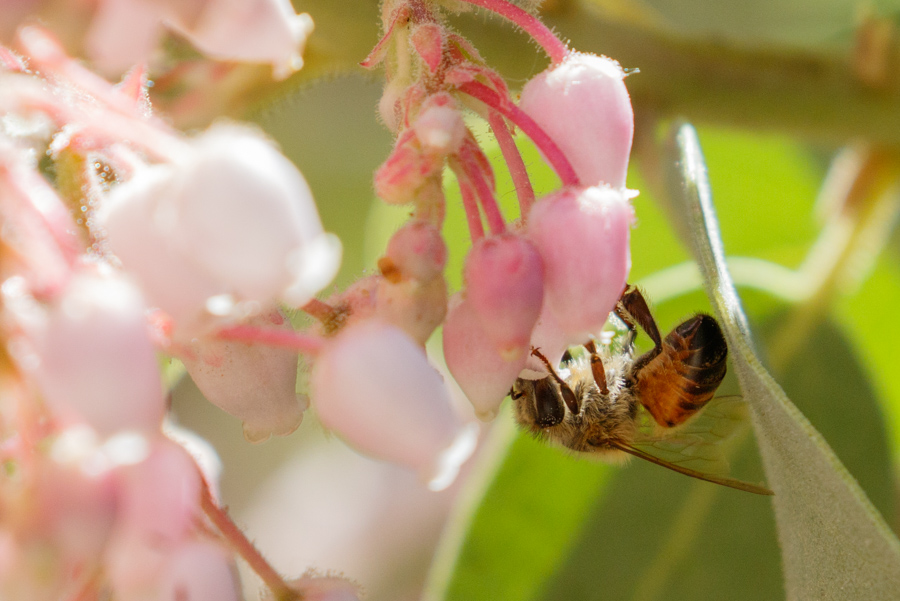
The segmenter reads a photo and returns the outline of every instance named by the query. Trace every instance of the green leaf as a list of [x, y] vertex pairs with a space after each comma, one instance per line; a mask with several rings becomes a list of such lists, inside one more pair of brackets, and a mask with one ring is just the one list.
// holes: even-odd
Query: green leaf
[[694, 130], [689, 126], [682, 126], [670, 137], [668, 150], [674, 160], [668, 174], [670, 190], [691, 226], [694, 250], [711, 299], [721, 322], [745, 399], [749, 402], [768, 482], [776, 494], [773, 500], [783, 561], [788, 599], [851, 600], [895, 598], [900, 586], [900, 544], [859, 486], [822, 437], [792, 403], [762, 365], [755, 353], [747, 321], [727, 270], [702, 155]]

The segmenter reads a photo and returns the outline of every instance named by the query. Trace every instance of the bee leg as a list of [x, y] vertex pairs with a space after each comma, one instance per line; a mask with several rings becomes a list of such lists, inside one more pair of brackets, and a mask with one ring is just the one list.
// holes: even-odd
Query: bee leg
[[531, 354], [539, 359], [546, 367], [550, 375], [558, 384], [562, 395], [563, 400], [573, 414], [578, 415], [581, 411], [574, 393], [567, 383], [559, 376], [547, 358], [536, 348], [532, 348]]
[[605, 369], [603, 365], [602, 360], [598, 352], [594, 341], [591, 340], [583, 345], [590, 354], [590, 361], [593, 378], [601, 394], [606, 395], [610, 393], [607, 385]]
[[655, 346], [655, 355], [662, 350], [662, 339], [657, 325], [651, 313], [648, 305], [640, 289], [632, 285], [627, 285], [614, 310], [616, 316], [624, 322], [633, 333], [637, 324], [651, 338]]

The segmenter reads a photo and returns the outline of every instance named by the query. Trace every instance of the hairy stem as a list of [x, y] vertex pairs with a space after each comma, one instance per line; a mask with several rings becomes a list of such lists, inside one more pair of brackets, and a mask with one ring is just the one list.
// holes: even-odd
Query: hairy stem
[[469, 179], [467, 174], [457, 160], [449, 160], [449, 166], [456, 176], [460, 189], [461, 196], [471, 240], [473, 244], [484, 237], [484, 230], [473, 185]]
[[271, 591], [276, 601], [302, 601], [302, 594], [292, 591], [286, 582], [265, 559], [243, 532], [233, 521], [227, 513], [227, 508], [219, 506], [213, 497], [207, 483], [203, 480], [203, 488], [201, 492], [201, 507], [206, 515], [230, 545], [247, 563], [262, 580]]
[[515, 187], [519, 203], [521, 220], [524, 223], [535, 200], [535, 194], [528, 175], [523, 159], [503, 118], [498, 112], [492, 110], [489, 114], [489, 123], [496, 139], [508, 168]]
[[565, 44], [554, 35], [539, 19], [520, 8], [504, 0], [461, 0], [463, 1], [489, 10], [509, 20], [521, 28], [533, 38], [544, 50], [554, 63], [560, 63], [568, 53], [568, 49]]
[[500, 113], [523, 131], [535, 144], [556, 172], [564, 186], [576, 186], [580, 184], [579, 179], [570, 163], [554, 141], [533, 119], [507, 98], [503, 98], [494, 90], [480, 82], [472, 81], [458, 86], [460, 91], [473, 97]]
[[494, 191], [490, 185], [476, 154], [480, 151], [474, 143], [464, 143], [459, 153], [460, 163], [471, 181], [487, 220], [491, 233], [496, 235], [505, 232], [506, 228], [505, 221], [499, 209]]

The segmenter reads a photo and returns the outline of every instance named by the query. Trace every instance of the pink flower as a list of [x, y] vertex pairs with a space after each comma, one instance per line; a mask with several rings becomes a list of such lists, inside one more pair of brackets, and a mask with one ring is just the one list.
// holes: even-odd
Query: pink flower
[[313, 30], [313, 22], [308, 14], [296, 14], [288, 0], [100, 0], [86, 42], [88, 53], [104, 72], [119, 73], [135, 64], [147, 61], [156, 46], [163, 23], [186, 37], [201, 51], [211, 57], [223, 60], [269, 63], [273, 65], [275, 78], [282, 79], [303, 66], [301, 55], [307, 39]]
[[527, 83], [521, 92], [520, 107], [551, 137], [571, 163], [582, 184], [593, 185], [604, 183], [615, 188], [624, 187], [633, 134], [634, 118], [628, 93], [624, 83], [625, 73], [615, 60], [585, 53], [571, 52], [561, 63], [553, 65]]
[[478, 319], [484, 333], [501, 355], [521, 353], [531, 337], [531, 333], [540, 312], [544, 293], [543, 270], [541, 258], [534, 246], [527, 240], [512, 233], [482, 239], [475, 243], [466, 260], [465, 273], [467, 302]]
[[633, 217], [633, 211], [625, 192], [619, 189], [596, 187], [563, 189], [540, 200], [533, 206], [528, 218], [528, 235], [540, 253], [545, 269], [545, 304], [561, 328], [569, 344], [579, 344], [600, 330], [622, 294], [630, 267], [629, 235]]
[[500, 405], [526, 363], [528, 346], [527, 341], [515, 352], [501, 353], [487, 333], [468, 301], [457, 295], [451, 299], [449, 312], [443, 328], [443, 343], [444, 357], [449, 370], [473, 406], [479, 419], [489, 421], [496, 416]]
[[444, 488], [452, 482], [460, 465], [474, 449], [474, 431], [462, 425], [451, 409], [449, 394], [439, 374], [429, 363], [422, 349], [399, 329], [374, 319], [348, 326], [323, 349], [313, 368], [311, 380], [312, 400], [322, 424], [335, 431], [353, 447], [371, 456], [405, 465], [418, 471], [434, 490]]
[[[182, 354], [181, 358], [196, 385], [209, 401], [243, 421], [244, 436], [251, 442], [261, 442], [273, 435], [288, 435], [300, 425], [307, 403], [295, 392], [298, 357], [297, 351], [278, 347], [202, 337], [192, 340], [189, 353]], [[258, 316], [246, 321], [245, 325], [263, 328], [279, 327], [292, 331], [291, 324], [276, 309], [267, 314]]]
[[144, 315], [145, 307], [140, 292], [129, 280], [104, 269], [82, 272], [71, 279], [66, 289], [46, 306], [40, 306], [22, 292], [14, 293], [15, 286], [6, 285], [7, 299], [18, 318], [23, 334], [18, 356], [23, 368], [33, 379], [45, 401], [63, 423], [87, 423], [103, 438], [123, 429], [150, 431], [159, 429], [166, 408], [155, 350], [150, 339]]
[[340, 263], [340, 245], [334, 236], [324, 233], [309, 189], [301, 174], [269, 141], [252, 129], [231, 125], [216, 125], [195, 140], [186, 155], [176, 162], [143, 168], [130, 180], [114, 188], [99, 211], [98, 220], [105, 228], [110, 247], [125, 267], [139, 279], [151, 304], [166, 311], [179, 327], [189, 332], [204, 328], [217, 315], [245, 316], [272, 306], [277, 298], [295, 307], [305, 303], [332, 279]]
[[105, 552], [106, 570], [117, 599], [141, 599], [157, 594], [172, 554], [191, 538], [193, 525], [200, 508], [201, 481], [198, 469], [186, 451], [175, 443], [160, 437], [152, 442], [149, 454], [141, 463], [120, 467], [117, 474], [119, 487], [118, 512], [113, 534]]

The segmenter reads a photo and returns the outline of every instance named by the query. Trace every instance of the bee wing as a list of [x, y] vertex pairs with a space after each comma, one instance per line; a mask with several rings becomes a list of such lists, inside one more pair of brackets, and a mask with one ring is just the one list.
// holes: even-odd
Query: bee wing
[[769, 495], [774, 494], [769, 489], [724, 476], [729, 472], [729, 465], [725, 455], [724, 441], [733, 435], [737, 429], [746, 423], [747, 406], [739, 396], [713, 398], [701, 413], [672, 432], [663, 436], [641, 435], [630, 445], [617, 445], [621, 450], [645, 460], [689, 476], [745, 491]]

